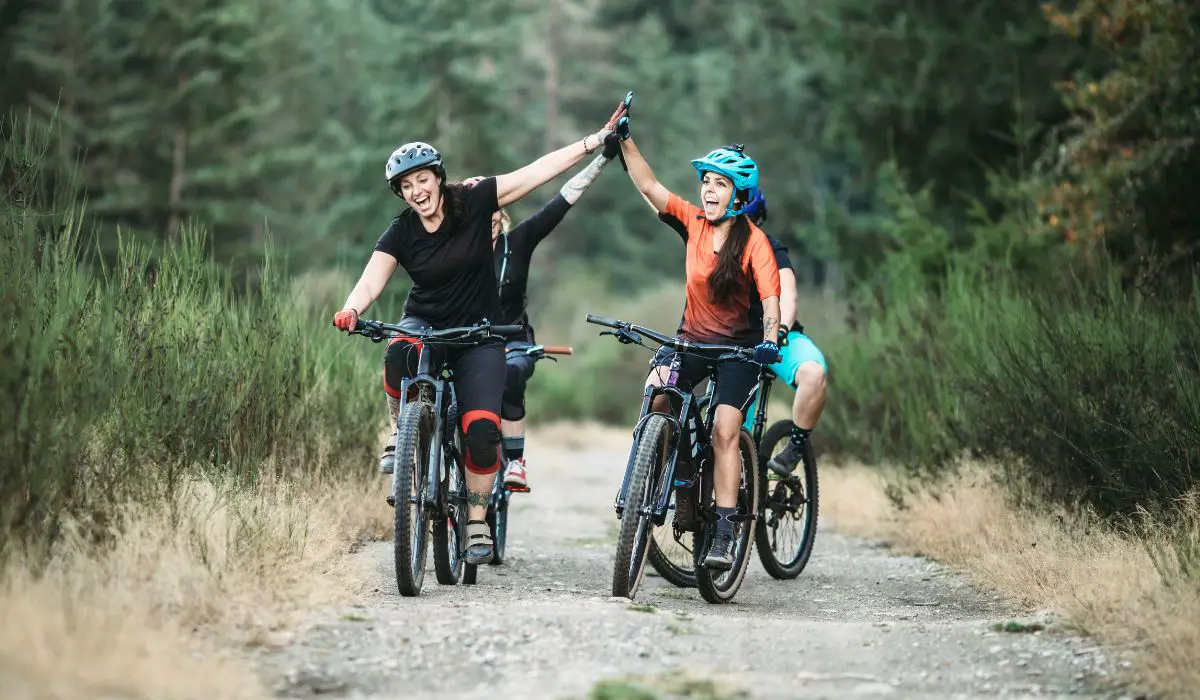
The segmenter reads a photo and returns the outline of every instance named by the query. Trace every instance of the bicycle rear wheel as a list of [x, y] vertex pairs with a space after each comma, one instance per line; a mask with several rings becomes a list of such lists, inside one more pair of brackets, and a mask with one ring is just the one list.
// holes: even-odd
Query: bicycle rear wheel
[[400, 416], [395, 449], [395, 466], [393, 476], [393, 497], [395, 505], [394, 549], [396, 576], [399, 592], [406, 597], [420, 595], [424, 577], [426, 552], [426, 532], [424, 499], [429, 470], [429, 448], [434, 426], [434, 412], [431, 404], [423, 401], [415, 401], [405, 406]]
[[[676, 529], [673, 521], [669, 516], [667, 521], [655, 527], [649, 545], [648, 557], [654, 569], [667, 581], [678, 587], [691, 588], [696, 586], [692, 536], [690, 532]], [[672, 492], [671, 503], [676, 498]]]
[[756, 524], [756, 542], [760, 560], [765, 570], [774, 578], [783, 580], [795, 578], [803, 571], [809, 560], [814, 546], [818, 520], [818, 476], [816, 460], [810, 444], [806, 444], [800, 465], [791, 475], [783, 478], [766, 467], [767, 462], [786, 445], [790, 437], [792, 424], [790, 420], [782, 420], [771, 425], [764, 435], [760, 447], [760, 484], [762, 504], [760, 516]]
[[[703, 598], [710, 603], [718, 604], [730, 602], [738, 591], [746, 573], [753, 545], [754, 524], [751, 519], [734, 523], [734, 561], [731, 570], [722, 572], [709, 570], [701, 564], [707, 555], [715, 535], [715, 524], [706, 516], [694, 538], [695, 566], [697, 586]], [[739, 449], [741, 465], [741, 476], [737, 502], [738, 515], [753, 515], [757, 513], [759, 487], [758, 462], [753, 441], [749, 433], [742, 427], [739, 437]], [[703, 499], [711, 514], [712, 497], [710, 492]], [[712, 480], [710, 475], [706, 480], [710, 485]], [[711, 492], [710, 487], [704, 490]]]
[[651, 414], [645, 422], [638, 441], [622, 514], [612, 580], [612, 596], [633, 599], [642, 579], [648, 547], [649, 532], [653, 527], [652, 513], [657, 480], [663, 472], [671, 425], [663, 414]]
[[462, 460], [454, 455], [461, 455], [461, 440], [454, 423], [448, 422], [446, 428], [454, 431], [454, 452], [447, 450], [444, 455], [447, 473], [443, 489], [446, 515], [433, 519], [433, 541], [435, 572], [438, 582], [444, 585], [455, 585], [461, 580], [465, 563], [462, 553], [467, 520], [466, 477]]

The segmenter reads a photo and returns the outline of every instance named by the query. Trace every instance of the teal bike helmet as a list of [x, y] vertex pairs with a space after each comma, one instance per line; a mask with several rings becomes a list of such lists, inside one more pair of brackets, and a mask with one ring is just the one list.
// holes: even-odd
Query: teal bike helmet
[[[715, 149], [702, 158], [690, 161], [702, 180], [704, 172], [713, 172], [730, 179], [736, 191], [747, 191], [747, 203], [754, 200], [758, 192], [759, 170], [755, 161], [743, 152], [743, 147], [740, 143]], [[734, 210], [732, 197], [725, 214], [724, 218], [737, 216], [746, 212], [746, 207]]]

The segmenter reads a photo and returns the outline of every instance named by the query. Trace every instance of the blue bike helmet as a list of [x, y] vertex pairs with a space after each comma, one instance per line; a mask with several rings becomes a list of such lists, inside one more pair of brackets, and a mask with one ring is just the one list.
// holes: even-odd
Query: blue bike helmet
[[423, 168], [431, 168], [445, 181], [445, 172], [442, 156], [433, 146], [423, 142], [413, 142], [402, 145], [393, 152], [387, 161], [386, 170], [386, 178], [392, 190], [396, 196], [402, 196], [399, 187], [399, 178], [405, 174]]
[[[702, 158], [690, 161], [702, 180], [704, 172], [713, 172], [730, 179], [736, 191], [746, 190], [749, 202], [753, 200], [758, 192], [759, 170], [755, 161], [744, 153], [741, 143], [715, 149]], [[745, 213], [745, 208], [734, 210], [732, 197], [723, 218], [738, 216]]]

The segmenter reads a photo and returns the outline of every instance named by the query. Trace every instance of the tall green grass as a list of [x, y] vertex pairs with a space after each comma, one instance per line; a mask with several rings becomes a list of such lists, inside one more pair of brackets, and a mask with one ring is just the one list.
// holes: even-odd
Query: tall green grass
[[1195, 297], [1148, 293], [1123, 287], [1104, 274], [1081, 280], [1065, 270], [1038, 278], [983, 273], [977, 265], [952, 265], [939, 289], [914, 290], [871, 308], [868, 322], [830, 351], [839, 363], [822, 429], [832, 432], [841, 451], [873, 460], [897, 460], [928, 476], [942, 473], [964, 455], [1003, 463], [1014, 486], [1034, 486], [1034, 493], [1072, 504], [1086, 504], [1106, 515], [1132, 515], [1140, 509], [1168, 510], [1200, 485], [1200, 305]]
[[52, 543], [66, 518], [102, 526], [116, 505], [132, 500], [159, 499], [166, 504], [185, 476], [219, 472], [253, 488], [265, 464], [286, 478], [320, 479], [334, 450], [349, 464], [369, 465], [382, 419], [377, 354], [329, 327], [328, 309], [316, 309], [295, 297], [296, 286], [279, 274], [279, 256], [273, 251], [252, 288], [238, 291], [229, 276], [208, 257], [201, 228], [188, 227], [175, 242], [156, 250], [122, 240], [116, 259], [104, 265], [84, 248], [86, 203], [55, 198], [65, 173], [48, 177], [41, 164], [51, 135], [14, 122], [16, 137], [3, 144], [0, 167], [0, 317], [6, 327], [0, 337], [0, 533], [5, 545], [44, 546]]

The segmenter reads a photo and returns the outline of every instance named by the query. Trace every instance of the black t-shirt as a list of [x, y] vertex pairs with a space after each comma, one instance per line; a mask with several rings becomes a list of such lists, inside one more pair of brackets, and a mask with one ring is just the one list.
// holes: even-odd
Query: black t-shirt
[[526, 339], [532, 342], [533, 334], [527, 314], [527, 288], [532, 254], [537, 246], [561, 221], [571, 206], [560, 193], [534, 215], [523, 221], [496, 241], [493, 254], [495, 274], [498, 281], [502, 324], [523, 324], [527, 330]]
[[[763, 314], [763, 306], [754, 281], [750, 279], [750, 297], [749, 321], [752, 327], [761, 327]], [[780, 270], [793, 268], [787, 247], [778, 239], [769, 235], [767, 237], [772, 247], [777, 265]], [[687, 238], [687, 232], [682, 222], [675, 218], [664, 213], [659, 213], [658, 218], [675, 231], [686, 244]], [[795, 321], [790, 330], [802, 330], [803, 326]]]
[[453, 222], [447, 218], [435, 232], [427, 232], [415, 210], [407, 209], [394, 219], [374, 249], [393, 256], [412, 278], [413, 284], [404, 306], [404, 315], [419, 317], [438, 329], [473, 325], [485, 318], [496, 324], [502, 323], [491, 249], [491, 215], [499, 209], [495, 178], [486, 178], [464, 192], [465, 200], [461, 219]]
[[[787, 248], [780, 240], [768, 235], [768, 239], [772, 247], [777, 265], [780, 270], [787, 269], [793, 269]], [[751, 321], [758, 327], [762, 326], [763, 310], [762, 302], [752, 279], [751, 282], [751, 307], [749, 313]], [[797, 324], [793, 322], [793, 329]]]

